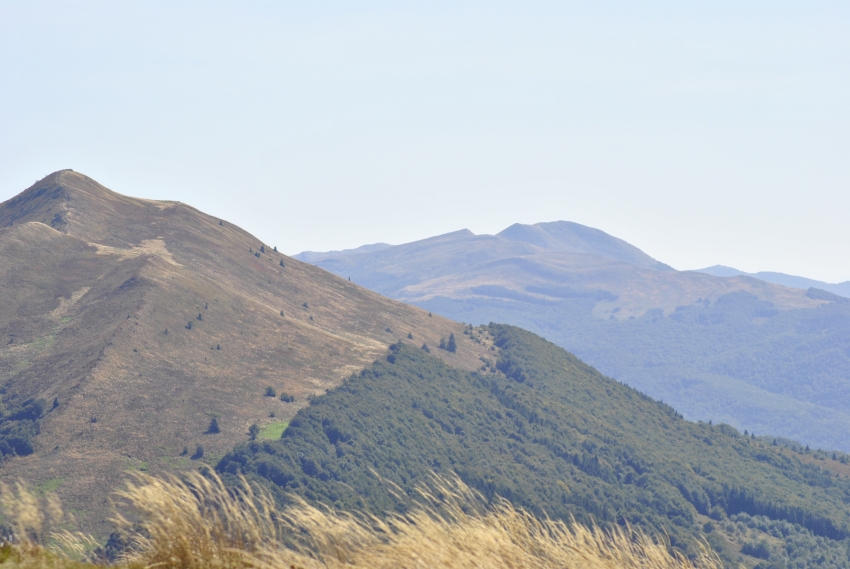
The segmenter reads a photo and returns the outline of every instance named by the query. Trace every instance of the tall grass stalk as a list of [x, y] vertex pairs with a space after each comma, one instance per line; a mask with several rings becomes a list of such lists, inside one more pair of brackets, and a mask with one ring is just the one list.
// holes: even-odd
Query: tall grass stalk
[[[117, 514], [114, 521], [131, 538], [131, 548], [118, 565], [125, 567], [156, 567], [166, 569], [223, 569], [238, 568], [277, 569], [407, 568], [604, 569], [720, 569], [719, 559], [707, 548], [694, 561], [669, 552], [667, 545], [628, 528], [605, 529], [535, 517], [503, 500], [491, 506], [458, 479], [435, 478], [428, 488], [421, 488], [416, 507], [406, 514], [392, 514], [383, 518], [316, 507], [294, 497], [292, 505], [280, 509], [268, 493], [255, 489], [244, 480], [238, 488], [227, 487], [215, 474], [189, 473], [182, 477], [156, 477], [135, 473], [117, 501], [128, 508], [128, 517]], [[80, 536], [65, 532], [63, 549], [48, 554], [34, 542], [16, 537], [14, 555], [6, 556], [6, 562], [18, 567], [76, 567], [73, 551], [84, 551]], [[25, 536], [37, 515], [31, 496], [16, 504], [13, 499], [2, 504], [23, 516], [15, 531]], [[19, 487], [15, 500], [24, 495]]]

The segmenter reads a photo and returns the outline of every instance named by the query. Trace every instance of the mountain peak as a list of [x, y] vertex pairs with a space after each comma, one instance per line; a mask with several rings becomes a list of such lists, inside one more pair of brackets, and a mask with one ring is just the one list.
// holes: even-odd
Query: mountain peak
[[598, 255], [648, 268], [668, 271], [673, 269], [667, 265], [657, 261], [639, 249], [620, 239], [612, 236], [600, 230], [569, 221], [556, 221], [527, 225], [516, 223], [497, 234], [497, 237], [510, 241], [521, 242], [541, 248], [545, 251], [578, 253]]
[[[104, 202], [125, 201], [134, 201], [112, 191], [86, 176], [70, 169], [64, 169], [49, 174], [16, 196], [0, 204], [0, 227], [29, 222], [39, 222], [65, 233], [69, 233], [69, 220], [74, 219], [78, 222], [84, 221], [86, 216], [79, 214], [102, 210]], [[73, 209], [77, 215], [68, 215]]]

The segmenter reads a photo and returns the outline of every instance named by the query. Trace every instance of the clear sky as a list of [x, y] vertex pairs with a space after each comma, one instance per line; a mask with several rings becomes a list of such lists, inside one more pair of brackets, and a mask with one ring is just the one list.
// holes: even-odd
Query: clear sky
[[401, 243], [462, 228], [491, 234], [515, 222], [570, 220], [606, 230], [680, 270], [724, 263], [746, 271], [775, 270], [834, 282], [850, 279], [850, 1], [637, 1], [475, 2], [239, 1], [0, 1], [0, 202], [8, 199], [51, 171], [71, 167], [126, 195], [182, 201], [240, 225], [285, 252], [347, 248], [378, 241]]

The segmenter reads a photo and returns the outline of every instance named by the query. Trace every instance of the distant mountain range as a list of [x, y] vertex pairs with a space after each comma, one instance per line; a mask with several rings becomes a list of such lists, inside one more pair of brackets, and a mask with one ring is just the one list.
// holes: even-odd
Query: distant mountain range
[[850, 302], [822, 287], [799, 289], [746, 275], [718, 276], [698, 271], [675, 271], [631, 245], [601, 231], [565, 221], [531, 225], [515, 225], [496, 235], [477, 235], [464, 230], [401, 245], [375, 247], [332, 254], [308, 253], [296, 256], [385, 295], [409, 302], [453, 319], [474, 323], [506, 322], [531, 330], [566, 348], [605, 373], [669, 403], [691, 418], [729, 422], [739, 428], [779, 435], [825, 448], [850, 449]]
[[714, 265], [697, 271], [721, 277], [748, 276], [787, 287], [803, 289], [814, 288], [827, 291], [850, 299], [850, 281], [834, 284], [798, 276], [775, 272], [766, 272], [748, 273], [729, 267], [721, 265]]

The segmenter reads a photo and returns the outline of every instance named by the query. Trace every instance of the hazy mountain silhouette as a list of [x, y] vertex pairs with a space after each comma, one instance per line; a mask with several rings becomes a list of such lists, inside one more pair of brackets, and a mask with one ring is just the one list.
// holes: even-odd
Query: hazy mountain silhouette
[[794, 288], [805, 289], [814, 288], [827, 291], [845, 297], [850, 298], [850, 281], [834, 284], [798, 276], [790, 275], [777, 272], [767, 272], [747, 273], [734, 268], [721, 265], [716, 265], [698, 270], [698, 272], [724, 277], [741, 276], [748, 276], [783, 286]]
[[474, 323], [504, 322], [520, 326], [549, 338], [604, 372], [674, 406], [690, 418], [722, 420], [741, 428], [788, 437], [823, 447], [850, 450], [850, 328], [850, 305], [827, 290], [790, 288], [745, 275], [722, 277], [695, 271], [675, 271], [632, 246], [601, 231], [565, 222], [530, 225], [515, 225], [496, 235], [476, 235], [466, 230], [369, 252], [317, 258], [316, 264], [388, 296], [410, 302], [454, 319]]

